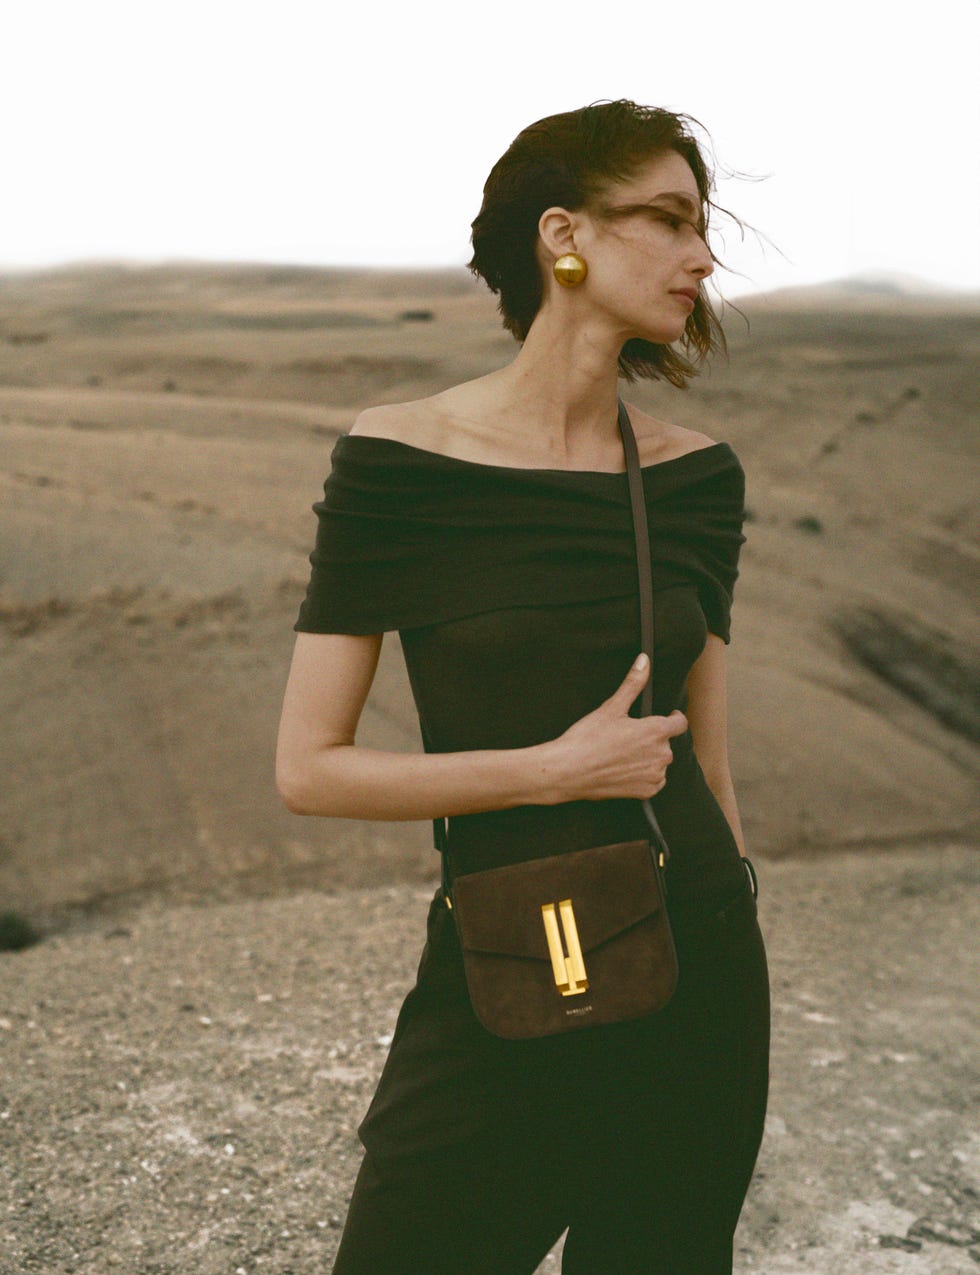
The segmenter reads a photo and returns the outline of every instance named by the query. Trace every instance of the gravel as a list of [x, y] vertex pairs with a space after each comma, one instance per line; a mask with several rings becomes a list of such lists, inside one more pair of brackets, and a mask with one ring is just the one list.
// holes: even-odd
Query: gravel
[[[151, 900], [128, 911], [79, 919], [36, 946], [0, 958], [0, 1274], [128, 1272], [144, 1275], [324, 1275], [335, 1252], [360, 1152], [355, 1130], [382, 1067], [401, 1000], [414, 978], [431, 890], [403, 887], [190, 905]], [[976, 1097], [978, 1038], [976, 1002], [980, 859], [968, 845], [933, 845], [881, 854], [869, 851], [761, 864], [760, 918], [769, 953], [773, 1000], [772, 1084], [766, 1136], [737, 1237], [736, 1270], [781, 1275], [975, 1272], [980, 1261], [980, 1133], [968, 1118]], [[540, 1272], [560, 1270], [554, 1253]]]

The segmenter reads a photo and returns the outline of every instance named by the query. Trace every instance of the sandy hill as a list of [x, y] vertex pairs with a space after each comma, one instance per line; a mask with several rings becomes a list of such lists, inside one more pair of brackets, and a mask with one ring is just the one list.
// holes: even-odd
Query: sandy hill
[[[332, 443], [364, 405], [419, 397], [507, 362], [517, 348], [498, 323], [492, 298], [461, 270], [392, 273], [265, 266], [107, 265], [0, 277], [0, 714], [2, 721], [0, 903], [45, 919], [65, 908], [160, 889], [180, 897], [433, 879], [436, 868], [425, 825], [372, 825], [291, 817], [277, 801], [272, 770], [275, 728], [316, 523], [310, 510], [329, 468]], [[980, 759], [976, 382], [980, 304], [898, 290], [841, 287], [742, 301], [722, 312], [731, 352], [684, 393], [656, 383], [624, 389], [628, 401], [733, 444], [747, 472], [749, 517], [730, 648], [733, 765], [750, 854], [812, 856], [842, 846], [882, 848], [976, 837]], [[420, 744], [396, 637], [389, 637], [360, 738], [375, 746], [412, 749]]]

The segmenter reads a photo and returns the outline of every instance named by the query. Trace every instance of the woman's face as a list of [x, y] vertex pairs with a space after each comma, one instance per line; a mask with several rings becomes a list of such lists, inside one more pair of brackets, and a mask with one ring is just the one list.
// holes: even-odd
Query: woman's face
[[622, 340], [640, 338], [657, 343], [669, 343], [681, 337], [694, 304], [678, 292], [683, 288], [697, 292], [699, 285], [714, 269], [708, 246], [701, 235], [703, 207], [694, 174], [684, 157], [673, 151], [646, 162], [631, 179], [606, 189], [596, 202], [597, 213], [586, 214], [574, 240], [588, 264], [588, 299], [622, 331]]

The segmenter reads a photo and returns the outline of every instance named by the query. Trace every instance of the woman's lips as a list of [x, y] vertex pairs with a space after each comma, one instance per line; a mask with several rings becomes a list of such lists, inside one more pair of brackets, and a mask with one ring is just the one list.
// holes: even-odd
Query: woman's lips
[[693, 311], [695, 307], [695, 302], [690, 296], [685, 293], [677, 292], [672, 292], [671, 295], [677, 298], [681, 302], [686, 304], [689, 310]]

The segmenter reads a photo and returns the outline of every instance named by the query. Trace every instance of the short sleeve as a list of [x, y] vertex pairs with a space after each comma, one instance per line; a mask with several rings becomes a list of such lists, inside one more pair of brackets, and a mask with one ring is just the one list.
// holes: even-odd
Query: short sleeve
[[342, 546], [350, 534], [340, 531], [324, 502], [318, 502], [312, 507], [318, 518], [315, 546], [309, 558], [311, 569], [308, 585], [294, 628], [296, 632], [320, 633], [367, 634], [383, 632], [398, 625], [391, 614], [386, 613], [383, 596], [372, 596], [370, 573], [358, 572], [356, 564], [341, 557]]
[[402, 621], [404, 608], [399, 605], [404, 586], [404, 527], [395, 538], [385, 534], [391, 530], [390, 499], [382, 484], [360, 482], [357, 470], [346, 464], [335, 448], [333, 468], [324, 485], [324, 497], [312, 506], [317, 518], [315, 544], [309, 559], [311, 569], [307, 590], [293, 629], [298, 632], [320, 633], [371, 634], [399, 628]]
[[734, 594], [717, 582], [704, 581], [699, 588], [699, 596], [708, 631], [722, 638], [727, 645], [731, 643], [731, 610]]
[[721, 637], [726, 644], [730, 644], [734, 588], [739, 572], [740, 551], [745, 539], [742, 529], [745, 516], [744, 500], [745, 478], [741, 465], [736, 460], [711, 484], [706, 484], [701, 493], [696, 527], [692, 527], [691, 535], [697, 542], [697, 577], [699, 598], [709, 632]]

